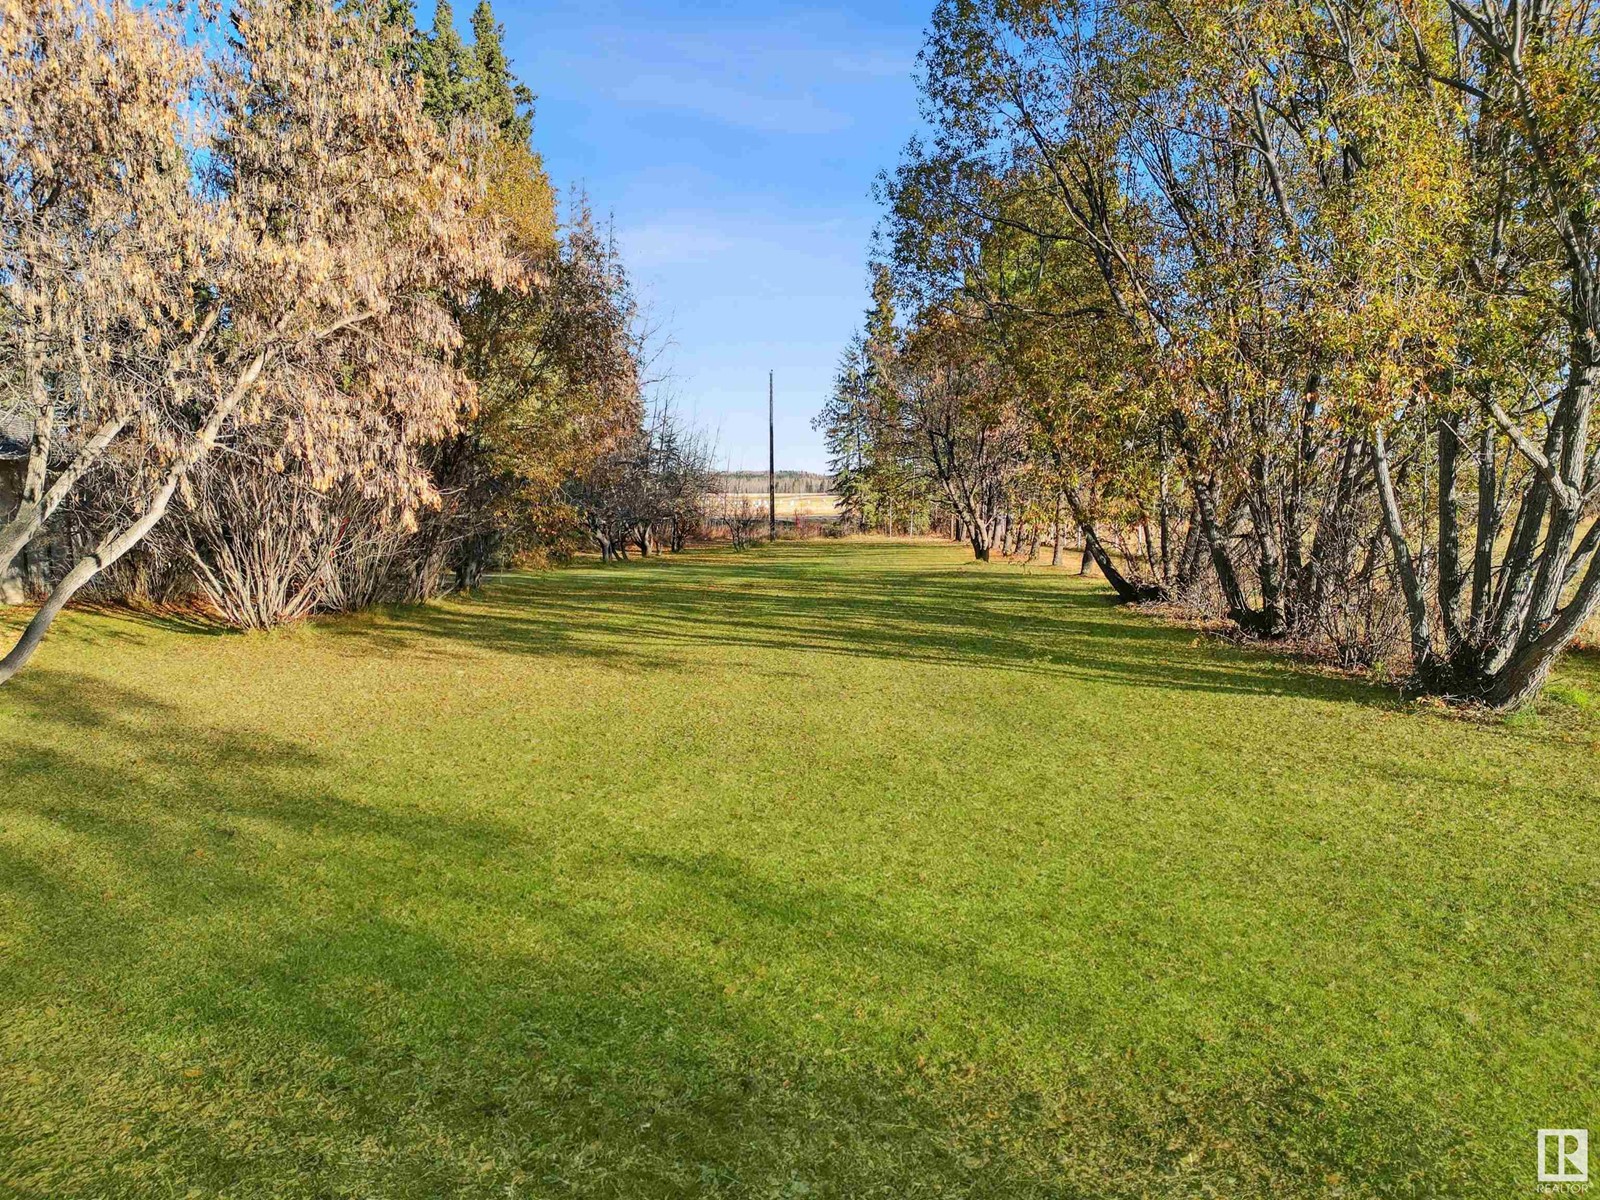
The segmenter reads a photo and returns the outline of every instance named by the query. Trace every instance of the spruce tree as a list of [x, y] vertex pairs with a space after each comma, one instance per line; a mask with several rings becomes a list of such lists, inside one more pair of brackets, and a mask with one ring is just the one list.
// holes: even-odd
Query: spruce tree
[[502, 28], [495, 20], [488, 0], [480, 0], [472, 15], [474, 43], [472, 54], [474, 62], [468, 104], [472, 114], [510, 141], [525, 145], [531, 139], [533, 94], [529, 88], [514, 78], [502, 46]]
[[431, 33], [420, 43], [419, 70], [424, 86], [424, 110], [443, 128], [467, 112], [466, 92], [468, 53], [455, 29], [453, 9], [448, 0], [438, 0]]

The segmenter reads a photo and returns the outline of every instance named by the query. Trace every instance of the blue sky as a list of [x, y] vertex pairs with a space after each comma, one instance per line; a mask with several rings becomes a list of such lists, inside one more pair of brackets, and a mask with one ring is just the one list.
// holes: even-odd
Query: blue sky
[[[666, 358], [680, 406], [717, 438], [721, 460], [736, 469], [766, 465], [766, 383], [769, 367], [777, 373], [779, 467], [822, 469], [826, 456], [810, 422], [830, 384], [838, 357], [868, 304], [865, 262], [876, 215], [870, 192], [874, 175], [892, 164], [917, 123], [913, 63], [933, 3], [857, 3], [847, 8], [781, 3], [643, 3], [609, 0], [516, 4], [506, 0], [494, 6], [516, 71], [539, 96], [534, 139], [558, 187], [587, 187], [598, 213], [611, 215], [639, 290], [672, 340]], [[473, 0], [456, 0], [456, 18], [466, 36]], [[431, 24], [432, 5], [419, 5], [418, 23]]]

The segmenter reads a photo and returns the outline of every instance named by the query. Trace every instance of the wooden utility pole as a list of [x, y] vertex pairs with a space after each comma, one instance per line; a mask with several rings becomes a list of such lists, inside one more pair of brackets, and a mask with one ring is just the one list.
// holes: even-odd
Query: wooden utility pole
[[774, 395], [773, 372], [769, 370], [769, 540], [776, 541], [776, 508], [774, 406]]

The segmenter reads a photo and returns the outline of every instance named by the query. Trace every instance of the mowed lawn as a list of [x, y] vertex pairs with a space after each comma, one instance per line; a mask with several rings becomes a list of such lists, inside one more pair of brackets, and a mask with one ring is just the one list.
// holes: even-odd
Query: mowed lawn
[[1224, 646], [1111, 606], [1102, 586], [1048, 570], [974, 566], [946, 545], [820, 542], [502, 577], [481, 597], [247, 636], [128, 616], [72, 614], [0, 701], [0, 1195], [55, 1200], [84, 1197], [1507, 1197], [1535, 1192], [1535, 1129], [1600, 1126], [1600, 719], [1583, 704], [1597, 673], [1575, 660], [1537, 716], [1486, 724], [1405, 707], [1388, 693]]

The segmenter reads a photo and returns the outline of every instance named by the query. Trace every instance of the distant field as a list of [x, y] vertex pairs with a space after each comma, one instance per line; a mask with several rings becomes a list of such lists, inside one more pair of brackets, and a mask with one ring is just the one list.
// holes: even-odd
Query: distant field
[[[778, 494], [776, 498], [776, 514], [779, 521], [793, 521], [800, 517], [828, 520], [838, 518], [837, 496], [831, 493], [811, 492], [807, 493]], [[768, 504], [768, 493], [764, 490], [758, 492], [713, 494], [713, 511], [718, 511], [724, 506], [737, 505], [742, 498], [747, 498], [756, 509], [764, 514]]]

